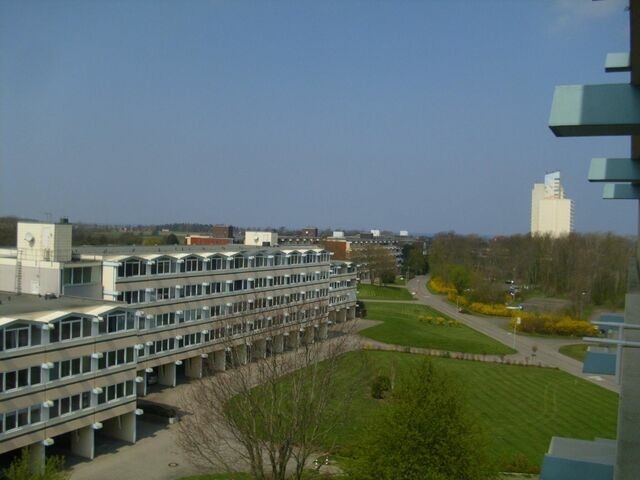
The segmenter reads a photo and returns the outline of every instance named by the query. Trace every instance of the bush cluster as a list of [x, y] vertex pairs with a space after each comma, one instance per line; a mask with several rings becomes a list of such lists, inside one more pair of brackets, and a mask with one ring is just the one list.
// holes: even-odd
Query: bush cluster
[[452, 319], [448, 319], [440, 316], [420, 315], [417, 320], [422, 323], [426, 323], [430, 325], [442, 326], [455, 327], [461, 327], [460, 323]]
[[456, 291], [454, 287], [443, 280], [439, 277], [433, 277], [428, 281], [428, 286], [430, 290], [436, 293], [442, 294], [446, 294], [448, 295], [451, 291], [455, 295]]
[[[533, 314], [520, 311], [519, 316], [521, 323], [516, 328], [521, 331], [528, 333], [547, 334], [552, 334], [570, 336], [592, 336], [598, 333], [597, 327], [586, 321], [573, 319], [567, 315], [551, 314]], [[514, 317], [509, 324], [512, 329], [518, 320]]]
[[383, 399], [386, 393], [391, 390], [391, 381], [389, 377], [382, 375], [377, 375], [373, 380], [371, 384], [371, 396], [376, 399]]

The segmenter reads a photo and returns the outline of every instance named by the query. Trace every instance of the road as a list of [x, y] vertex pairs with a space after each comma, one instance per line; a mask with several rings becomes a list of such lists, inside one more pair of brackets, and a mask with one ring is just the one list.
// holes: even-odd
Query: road
[[[540, 363], [545, 366], [555, 367], [615, 392], [619, 394], [619, 387], [612, 376], [599, 376], [582, 373], [582, 363], [562, 354], [557, 350], [564, 345], [578, 343], [576, 339], [569, 339], [537, 337], [515, 334], [515, 348], [519, 353], [506, 357], [520, 361], [528, 361], [536, 364]], [[514, 347], [514, 334], [506, 330], [493, 318], [458, 312], [457, 308], [449, 303], [444, 296], [430, 294], [426, 287], [427, 276], [417, 276], [408, 282], [407, 287], [411, 292], [415, 292], [416, 302], [432, 307], [444, 313], [450, 317], [510, 347]], [[537, 349], [535, 359], [532, 358], [532, 349], [535, 345]]]

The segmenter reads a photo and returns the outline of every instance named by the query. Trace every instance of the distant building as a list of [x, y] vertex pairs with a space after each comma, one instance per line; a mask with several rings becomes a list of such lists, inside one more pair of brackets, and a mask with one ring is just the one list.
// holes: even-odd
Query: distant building
[[212, 236], [218, 238], [226, 238], [233, 239], [234, 235], [234, 227], [230, 225], [223, 225], [219, 224], [212, 227]]
[[245, 236], [244, 245], [255, 246], [274, 246], [278, 245], [278, 234], [274, 232], [246, 231]]
[[233, 238], [226, 238], [210, 236], [198, 235], [185, 235], [185, 241], [186, 245], [224, 245], [233, 243]]
[[573, 231], [573, 202], [569, 199], [565, 198], [564, 190], [560, 180], [560, 171], [555, 171], [546, 174], [544, 183], [538, 184], [534, 184], [532, 192], [531, 211], [531, 231], [532, 235], [543, 235], [548, 234], [554, 237], [567, 235]]
[[318, 236], [318, 228], [314, 227], [306, 227], [302, 229], [301, 234], [303, 236], [308, 237], [312, 237], [317, 238]]
[[407, 237], [409, 236], [409, 232], [406, 230], [400, 230], [399, 232], [399, 236], [402, 237]]

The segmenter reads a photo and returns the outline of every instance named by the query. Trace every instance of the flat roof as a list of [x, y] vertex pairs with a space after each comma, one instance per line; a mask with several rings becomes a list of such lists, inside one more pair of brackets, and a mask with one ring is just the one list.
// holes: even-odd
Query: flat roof
[[43, 295], [23, 294], [19, 295], [13, 292], [0, 291], [0, 326], [18, 320], [28, 320], [42, 322], [48, 322], [63, 316], [75, 313], [96, 316], [117, 308], [124, 308], [129, 307], [124, 303], [95, 299], [68, 296], [52, 297]]
[[[255, 252], [259, 251], [272, 252], [284, 251], [282, 247], [273, 246], [271, 247], [236, 244], [227, 244], [225, 245], [173, 245], [151, 246], [87, 246], [75, 247], [72, 249], [74, 254], [85, 255], [108, 256], [120, 255], [127, 256], [159, 255], [168, 254], [180, 254], [201, 253], [218, 253], [233, 252], [233, 254], [245, 252]], [[319, 248], [312, 248], [312, 245], [301, 245], [299, 250], [304, 251], [314, 250], [315, 251], [322, 251], [325, 249]], [[291, 245], [287, 245], [286, 249], [291, 251]]]

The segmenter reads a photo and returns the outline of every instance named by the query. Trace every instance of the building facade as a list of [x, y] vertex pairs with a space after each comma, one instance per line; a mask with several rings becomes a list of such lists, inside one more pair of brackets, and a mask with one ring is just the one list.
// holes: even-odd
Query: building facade
[[531, 235], [549, 235], [556, 237], [567, 235], [573, 231], [573, 202], [569, 199], [565, 198], [564, 189], [561, 183], [559, 170], [546, 174], [544, 183], [540, 184], [534, 184], [532, 191], [531, 210]]
[[[44, 452], [41, 447], [55, 440], [55, 436], [72, 432], [72, 452], [92, 459], [95, 428], [112, 433], [112, 419], [117, 417], [119, 439], [135, 442], [135, 398], [146, 395], [150, 378], [163, 385], [174, 386], [180, 378], [193, 378], [295, 348], [302, 343], [326, 339], [332, 324], [355, 318], [356, 294], [356, 268], [352, 263], [332, 261], [330, 251], [316, 247], [286, 248], [236, 245], [214, 246], [92, 247], [72, 248], [70, 224], [23, 224], [17, 232], [30, 241], [18, 242], [18, 249], [0, 251], [1, 287], [6, 293], [0, 308], [0, 336], [4, 342], [0, 354], [0, 376], [5, 382], [0, 393], [0, 453], [31, 445], [34, 452]], [[33, 277], [39, 284], [26, 282], [33, 294], [16, 295], [17, 287]], [[48, 253], [44, 253], [43, 235], [50, 235]], [[38, 339], [33, 345], [15, 339]]]

